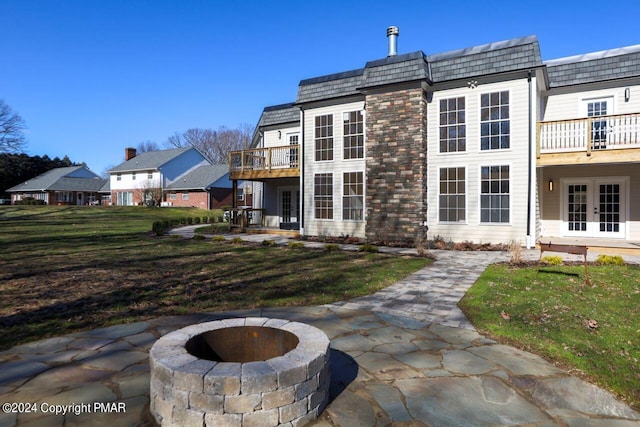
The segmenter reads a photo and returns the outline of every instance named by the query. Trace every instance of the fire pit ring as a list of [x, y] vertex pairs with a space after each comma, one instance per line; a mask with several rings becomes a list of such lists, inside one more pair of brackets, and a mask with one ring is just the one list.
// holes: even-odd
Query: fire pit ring
[[165, 335], [154, 344], [150, 352], [151, 379], [150, 392], [150, 407], [152, 415], [160, 425], [219, 426], [255, 426], [304, 425], [316, 419], [327, 403], [330, 383], [328, 358], [329, 352], [329, 339], [321, 330], [306, 324], [279, 319], [253, 317], [226, 319], [192, 325]]

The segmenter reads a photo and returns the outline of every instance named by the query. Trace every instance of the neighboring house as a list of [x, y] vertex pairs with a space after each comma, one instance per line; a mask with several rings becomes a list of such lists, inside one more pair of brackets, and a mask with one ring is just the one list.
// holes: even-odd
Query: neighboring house
[[31, 198], [44, 201], [47, 205], [84, 205], [100, 203], [99, 189], [105, 184], [105, 180], [101, 178], [84, 165], [53, 169], [7, 190], [11, 195], [12, 204], [25, 198]]
[[[165, 204], [169, 206], [191, 206], [206, 209], [217, 209], [225, 207], [231, 207], [233, 204], [233, 195], [232, 184], [229, 178], [228, 165], [203, 165], [187, 173], [174, 181], [166, 187], [166, 200]], [[251, 205], [251, 196], [239, 192], [237, 204], [242, 205], [246, 204]], [[245, 197], [250, 198], [245, 201]]]
[[269, 227], [299, 228], [301, 235], [355, 236], [375, 241], [412, 243], [418, 238], [439, 236], [447, 240], [498, 243], [517, 241], [530, 247], [542, 237], [596, 237], [640, 241], [640, 55], [640, 45], [543, 62], [535, 35], [433, 55], [418, 52], [396, 55], [397, 28], [389, 28], [389, 57], [365, 63], [364, 68], [300, 81], [296, 102], [265, 108], [257, 127], [252, 149], [230, 154], [230, 179], [255, 181], [254, 207], [263, 209]]
[[164, 206], [185, 206], [209, 209], [233, 205], [232, 185], [229, 179], [228, 166], [214, 165], [195, 147], [182, 148], [145, 152], [138, 154], [134, 148], [125, 148], [125, 162], [109, 170], [110, 177], [109, 188], [112, 205], [127, 206], [145, 204], [160, 204]]

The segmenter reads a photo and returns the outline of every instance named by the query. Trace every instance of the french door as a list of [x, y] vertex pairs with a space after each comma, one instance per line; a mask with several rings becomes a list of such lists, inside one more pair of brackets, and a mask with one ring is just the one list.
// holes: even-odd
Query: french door
[[299, 190], [296, 188], [283, 188], [279, 190], [280, 195], [279, 199], [280, 211], [280, 223], [295, 223], [299, 221]]
[[626, 230], [626, 189], [625, 180], [620, 178], [606, 179], [567, 180], [564, 186], [564, 213], [563, 232], [564, 236], [624, 238]]

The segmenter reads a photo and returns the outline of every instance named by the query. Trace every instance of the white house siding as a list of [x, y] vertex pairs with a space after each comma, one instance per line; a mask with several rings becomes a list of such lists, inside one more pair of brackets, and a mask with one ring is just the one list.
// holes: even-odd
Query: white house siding
[[[635, 113], [640, 111], [640, 85], [627, 85], [623, 84], [618, 87], [608, 88], [599, 88], [595, 85], [587, 85], [580, 86], [580, 91], [573, 90], [567, 93], [560, 93], [570, 89], [556, 90], [552, 91], [551, 95], [547, 94], [543, 94], [547, 103], [543, 102], [543, 116], [541, 120], [546, 121], [573, 119], [587, 117], [584, 105], [584, 100], [599, 98], [613, 98], [613, 110], [607, 114], [620, 114]], [[629, 101], [625, 101], [624, 92], [626, 88], [630, 88], [630, 97]]]
[[[528, 83], [526, 79], [515, 80], [481, 85], [472, 90], [466, 87], [434, 92], [432, 101], [428, 105], [428, 173], [429, 227], [428, 238], [439, 236], [446, 240], [459, 241], [473, 241], [479, 243], [506, 243], [513, 240], [525, 245], [527, 228], [528, 151], [529, 107]], [[480, 94], [509, 90], [510, 126], [510, 148], [503, 150], [480, 150]], [[510, 180], [510, 208], [508, 224], [484, 224], [480, 222], [480, 167], [508, 165]], [[466, 167], [466, 221], [458, 223], [439, 222], [439, 170], [443, 167]], [[439, 153], [439, 100], [444, 99], [465, 96], [466, 118], [466, 152]]]
[[[343, 186], [343, 172], [363, 172], [364, 186], [366, 191], [365, 159], [343, 160], [343, 113], [360, 110], [364, 110], [364, 101], [353, 102], [305, 110], [304, 115], [304, 189], [302, 197], [304, 197], [304, 234], [312, 236], [335, 236], [346, 235], [365, 238], [365, 221], [343, 221], [343, 204], [342, 200]], [[319, 173], [333, 173], [333, 220], [316, 220], [314, 205], [314, 176]], [[315, 116], [333, 114], [333, 161], [315, 161], [314, 140]], [[365, 136], [365, 152], [366, 150], [366, 134]], [[366, 113], [364, 119], [366, 123]]]
[[[263, 138], [263, 143], [265, 148], [272, 147], [280, 146], [289, 145], [288, 135], [294, 133], [300, 133], [300, 126], [284, 126], [282, 127], [276, 128], [264, 131]], [[281, 132], [279, 137], [278, 132]]]
[[[568, 179], [594, 178], [598, 179], [608, 177], [627, 178], [626, 199], [626, 226], [627, 236], [621, 236], [631, 240], [640, 240], [640, 168], [635, 164], [622, 164], [610, 165], [603, 164], [599, 165], [564, 166], [560, 167], [546, 167], [539, 173], [542, 191], [542, 226], [541, 235], [547, 237], [558, 237], [563, 235], [563, 225], [561, 216], [562, 210], [561, 204], [563, 201], [561, 197], [562, 193], [561, 183]], [[554, 190], [550, 192], [548, 186], [548, 179], [554, 180]]]

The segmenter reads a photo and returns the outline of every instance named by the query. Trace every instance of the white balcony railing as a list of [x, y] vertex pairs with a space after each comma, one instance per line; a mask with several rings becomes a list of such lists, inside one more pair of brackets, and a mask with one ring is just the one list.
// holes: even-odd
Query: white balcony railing
[[537, 126], [538, 148], [538, 154], [584, 151], [589, 153], [593, 150], [640, 148], [640, 113], [591, 117], [583, 119], [577, 119], [539, 122]]

